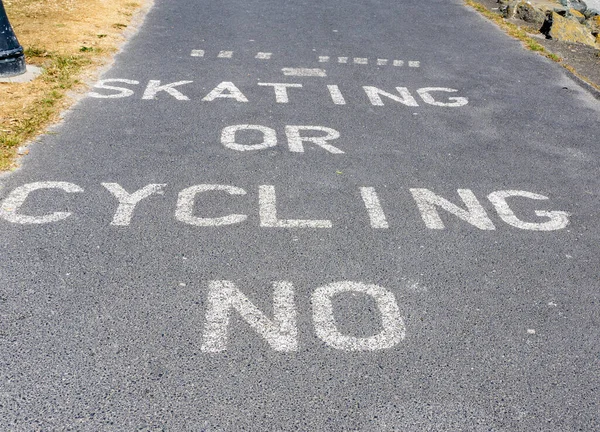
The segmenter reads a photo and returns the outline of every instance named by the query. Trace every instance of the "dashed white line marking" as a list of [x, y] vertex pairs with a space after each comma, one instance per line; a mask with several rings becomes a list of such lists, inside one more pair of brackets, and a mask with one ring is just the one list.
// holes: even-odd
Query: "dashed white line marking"
[[255, 58], [258, 59], [267, 60], [271, 59], [272, 53], [266, 52], [260, 52], [256, 54]]
[[294, 76], [315, 77], [326, 77], [326, 71], [322, 69], [316, 68], [283, 68], [282, 71], [284, 75], [289, 76]]
[[416, 68], [420, 67], [420, 62], [418, 61], [409, 61], [408, 64], [409, 67], [413, 67]]
[[366, 58], [354, 58], [353, 60], [354, 64], [368, 64], [368, 59]]
[[231, 51], [220, 51], [217, 57], [220, 58], [232, 58], [233, 52]]
[[389, 64], [388, 63], [388, 59], [377, 59], [377, 65], [381, 66]]
[[348, 59], [348, 57], [338, 57], [338, 63], [343, 63], [343, 64], [347, 63]]
[[203, 57], [205, 53], [205, 51], [203, 50], [192, 50], [190, 55], [194, 57]]
[[319, 60], [318, 60], [320, 63], [329, 62], [330, 58], [329, 56], [319, 56]]
[[393, 66], [395, 66], [399, 67], [404, 65], [404, 61], [402, 60], [394, 60], [393, 62]]

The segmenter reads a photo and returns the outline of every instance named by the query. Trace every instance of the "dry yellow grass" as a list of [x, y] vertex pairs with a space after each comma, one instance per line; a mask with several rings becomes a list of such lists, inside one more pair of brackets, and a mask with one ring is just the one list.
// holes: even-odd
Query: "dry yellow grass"
[[6, 10], [19, 41], [25, 50], [27, 63], [43, 67], [43, 74], [30, 83], [0, 83], [0, 171], [14, 167], [17, 148], [41, 132], [50, 124], [57, 120], [61, 111], [73, 103], [67, 96], [67, 91], [82, 88], [81, 81], [92, 74], [97, 67], [107, 62], [123, 40], [123, 33], [130, 24], [135, 13], [147, 0], [136, 2], [129, 0], [3, 0]]

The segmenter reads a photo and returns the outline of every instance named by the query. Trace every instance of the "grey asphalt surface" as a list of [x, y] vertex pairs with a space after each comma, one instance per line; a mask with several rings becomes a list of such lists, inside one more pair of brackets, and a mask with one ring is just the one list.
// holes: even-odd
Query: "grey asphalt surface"
[[[117, 84], [135, 91], [131, 97], [111, 99], [86, 97], [69, 112], [64, 123], [35, 143], [20, 170], [0, 177], [0, 200], [28, 182], [68, 181], [84, 189], [80, 194], [50, 190], [33, 192], [18, 212], [33, 216], [68, 210], [73, 215], [59, 222], [31, 225], [0, 221], [0, 430], [413, 431], [600, 431], [600, 296], [599, 219], [600, 103], [573, 82], [559, 66], [527, 50], [458, 1], [224, 1], [158, 0], [140, 29], [102, 78], [135, 80], [141, 84]], [[405, 339], [388, 349], [350, 352], [330, 347], [315, 334], [310, 297], [317, 288], [340, 280], [375, 284], [393, 293], [405, 324]], [[298, 317], [298, 351], [277, 352], [237, 314], [232, 315], [226, 352], [202, 352], [209, 282], [231, 280], [267, 317], [272, 317], [272, 280], [293, 283]], [[445, 229], [427, 228], [409, 188], [425, 188], [464, 208], [457, 189], [471, 189], [497, 229], [484, 231], [440, 209]], [[249, 217], [241, 224], [217, 227], [190, 226], [175, 219], [178, 192], [196, 184], [222, 184], [244, 188], [246, 195], [198, 194], [195, 212], [207, 218], [241, 212]], [[340, 333], [365, 338], [380, 332], [380, 313], [372, 297], [347, 293], [334, 298], [335, 317]], [[530, 223], [547, 221], [534, 210], [569, 211], [569, 226], [556, 231], [531, 231], [506, 224], [486, 196], [499, 190], [523, 190], [547, 196], [549, 200], [508, 199], [516, 215]], [[221, 145], [221, 129], [238, 124], [264, 125], [277, 131], [278, 145], [267, 150], [239, 152]], [[336, 144], [345, 154], [332, 154], [308, 144], [304, 153], [289, 152], [284, 132], [285, 125], [319, 125], [340, 131]], [[331, 220], [332, 228], [272, 228], [259, 226], [259, 185], [274, 185], [280, 218]], [[166, 184], [164, 191], [139, 202], [129, 226], [110, 225], [118, 202], [100, 183], [115, 182], [131, 193], [151, 183]], [[463, 107], [432, 106], [417, 97], [417, 88], [445, 87], [468, 100]], [[395, 87], [407, 87], [420, 106], [410, 107], [384, 97], [384, 106], [372, 106], [361, 86], [374, 86], [393, 94]], [[375, 187], [390, 228], [372, 229], [358, 187]], [[176, 88], [190, 100], [178, 100], [164, 91], [153, 100], [141, 99], [149, 80], [194, 81]], [[245, 103], [224, 97], [210, 102], [201, 100], [222, 81], [232, 81], [249, 100]], [[289, 90], [289, 103], [276, 103], [272, 88], [257, 86], [258, 82], [303, 84]], [[327, 77], [284, 77], [282, 67], [326, 69]], [[339, 85], [347, 105], [334, 105], [326, 85]], [[238, 139], [255, 144], [259, 137], [249, 134]], [[255, 59], [257, 52], [273, 53], [269, 60]], [[217, 58], [221, 50], [233, 51], [232, 58]], [[353, 64], [353, 57], [368, 58], [368, 64]], [[191, 57], [193, 49], [205, 50], [204, 57]], [[337, 56], [349, 56], [349, 64], [337, 63]], [[393, 67], [392, 58], [407, 62]], [[378, 67], [377, 58], [391, 61]]]

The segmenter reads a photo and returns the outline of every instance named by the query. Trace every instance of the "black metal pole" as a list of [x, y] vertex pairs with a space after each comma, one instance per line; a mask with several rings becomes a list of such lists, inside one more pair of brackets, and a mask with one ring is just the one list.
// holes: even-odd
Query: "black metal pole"
[[2, 1], [0, 0], [0, 78], [10, 77], [22, 74], [26, 72], [26, 67], [24, 54], [22, 46], [19, 43], [8, 20]]

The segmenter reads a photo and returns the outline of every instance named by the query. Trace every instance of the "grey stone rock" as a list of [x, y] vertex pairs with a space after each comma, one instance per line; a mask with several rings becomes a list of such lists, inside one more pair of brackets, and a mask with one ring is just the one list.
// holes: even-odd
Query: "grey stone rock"
[[545, 14], [540, 10], [536, 8], [532, 5], [523, 1], [517, 4], [515, 8], [515, 17], [527, 22], [541, 24], [543, 23], [545, 18]]

